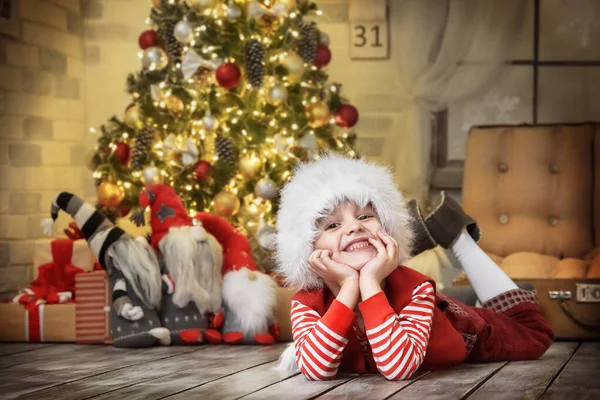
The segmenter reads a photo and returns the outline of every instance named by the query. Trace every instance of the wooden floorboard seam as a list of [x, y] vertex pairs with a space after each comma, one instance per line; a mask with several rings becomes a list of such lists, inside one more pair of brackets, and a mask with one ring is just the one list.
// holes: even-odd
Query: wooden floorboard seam
[[509, 362], [504, 362], [503, 364], [499, 366], [499, 367], [486, 377], [479, 382], [460, 399], [461, 400], [467, 399], [470, 396], [474, 393], [484, 384], [494, 376], [505, 367], [508, 363]]
[[341, 381], [338, 385], [333, 386], [316, 395], [312, 397], [307, 398], [306, 400], [312, 400], [316, 399], [321, 396], [322, 396], [331, 391], [342, 385], [344, 385], [360, 377], [362, 375], [358, 375], [356, 376], [346, 380]]
[[[14, 351], [13, 351], [9, 353], [0, 354], [0, 357], [8, 356], [16, 354], [26, 353], [27, 352], [36, 351], [44, 348], [48, 348], [57, 346], [57, 344], [46, 344], [48, 345], [42, 347], [36, 348], [32, 348]], [[0, 369], [5, 368], [8, 366], [1, 367], [0, 365]]]
[[[62, 382], [56, 384], [32, 391], [19, 396], [20, 397], [26, 395], [31, 395], [37, 392], [49, 389], [76, 382], [80, 380], [87, 379], [93, 377], [101, 376], [105, 374], [111, 373], [115, 371], [132, 367], [139, 365], [146, 364], [150, 362], [163, 360], [183, 355], [192, 353], [206, 349], [208, 347], [200, 347], [193, 350], [167, 356], [163, 357], [159, 357], [155, 359], [145, 360], [131, 364], [126, 365], [121, 367], [117, 367], [111, 370], [98, 373], [93, 373], [70, 380]], [[124, 387], [132, 386], [140, 382], [134, 382], [130, 385], [122, 386]], [[94, 396], [83, 398], [85, 399], [92, 398], [100, 395], [94, 395]], [[116, 390], [121, 389], [122, 388], [114, 389]]]
[[292, 378], [299, 375], [300, 374], [299, 372], [284, 378], [280, 380], [267, 385], [259, 389], [252, 391], [234, 399], [234, 400], [238, 400], [245, 396], [249, 395], [258, 391], [262, 390], [266, 388], [284, 381]]
[[569, 357], [566, 361], [552, 378], [544, 390], [540, 395], [538, 398], [539, 399], [543, 398], [547, 391], [553, 384], [575, 355], [582, 344], [582, 342], [579, 342]]
[[414, 379], [410, 381], [411, 382], [407, 384], [403, 387], [399, 389], [395, 392], [384, 398], [384, 400], [387, 400], [391, 398], [397, 394], [398, 393], [410, 386], [422, 378], [426, 376], [432, 372], [430, 371], [425, 371], [425, 372]]
[[[198, 385], [182, 390], [178, 392], [172, 393], [166, 396], [160, 397], [157, 400], [167, 399], [168, 398], [194, 389], [212, 382], [214, 382], [233, 375], [240, 373], [244, 371], [264, 365], [272, 362], [278, 359], [277, 357], [274, 359], [259, 363], [246, 368], [241, 369], [236, 371], [202, 383]], [[165, 375], [160, 378], [163, 378], [171, 374], [182, 373], [179, 370], [178, 372], [170, 374]], [[278, 382], [281, 382], [290, 378], [288, 377]], [[272, 385], [268, 385], [258, 390], [260, 390]], [[246, 396], [251, 393], [248, 393], [243, 396]], [[160, 379], [158, 378], [152, 378], [155, 379]]]

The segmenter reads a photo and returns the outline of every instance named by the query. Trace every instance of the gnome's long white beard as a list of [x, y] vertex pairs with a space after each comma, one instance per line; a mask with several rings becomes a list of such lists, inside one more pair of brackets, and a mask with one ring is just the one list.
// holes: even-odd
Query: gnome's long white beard
[[159, 247], [169, 272], [175, 283], [175, 291], [173, 295], [173, 302], [179, 307], [184, 307], [191, 302], [194, 302], [201, 313], [217, 311], [221, 305], [221, 286], [222, 248], [215, 238], [199, 226], [172, 227], [159, 243]]
[[142, 243], [130, 237], [117, 240], [107, 251], [107, 255], [112, 261], [113, 266], [122, 272], [127, 281], [127, 285], [133, 289], [135, 293], [144, 303], [150, 309], [159, 308], [161, 297], [161, 279], [158, 261], [152, 248], [147, 244]]
[[276, 284], [272, 278], [266, 274], [249, 270], [243, 267], [242, 269], [226, 273], [223, 279], [223, 299], [229, 310], [235, 314], [241, 323], [241, 329], [244, 334], [250, 336], [259, 333], [264, 333], [268, 331], [268, 326], [269, 320], [272, 316], [274, 307], [276, 300]]

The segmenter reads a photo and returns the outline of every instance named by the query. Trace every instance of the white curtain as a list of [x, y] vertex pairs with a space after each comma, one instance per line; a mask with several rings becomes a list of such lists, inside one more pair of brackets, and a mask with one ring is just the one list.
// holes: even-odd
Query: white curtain
[[501, 74], [509, 49], [517, 43], [524, 19], [526, 0], [399, 0], [391, 3], [391, 37], [392, 51], [398, 52], [392, 56], [398, 63], [397, 68], [403, 92], [401, 96], [404, 100], [399, 113], [399, 128], [388, 135], [383, 156], [394, 169], [398, 185], [410, 197], [420, 198], [427, 194], [432, 124], [431, 113], [444, 109], [451, 103], [467, 99], [489, 88]]

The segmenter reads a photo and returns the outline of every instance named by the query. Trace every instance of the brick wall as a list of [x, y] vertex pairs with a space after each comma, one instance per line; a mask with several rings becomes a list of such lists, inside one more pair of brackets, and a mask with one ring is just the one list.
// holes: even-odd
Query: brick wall
[[0, 19], [0, 297], [10, 296], [16, 288], [25, 286], [31, 278], [32, 246], [34, 240], [43, 236], [39, 223], [42, 218], [48, 216], [51, 200], [57, 190], [81, 191], [84, 185], [83, 142], [85, 131], [85, 111], [83, 99], [84, 64], [83, 59], [83, 28], [79, 0], [18, 0], [13, 2], [12, 19]]

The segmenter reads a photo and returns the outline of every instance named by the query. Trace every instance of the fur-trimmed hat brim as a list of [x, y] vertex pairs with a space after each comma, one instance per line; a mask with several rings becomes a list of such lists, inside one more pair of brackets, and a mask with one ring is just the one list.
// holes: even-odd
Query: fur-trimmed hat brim
[[410, 226], [410, 215], [407, 208], [406, 202], [394, 182], [393, 176], [387, 168], [365, 160], [353, 159], [334, 154], [329, 154], [314, 162], [299, 165], [289, 183], [282, 189], [280, 207], [277, 216], [276, 255], [278, 273], [283, 276], [288, 286], [295, 289], [310, 289], [323, 287], [320, 278], [308, 270], [308, 259], [314, 248], [314, 242], [318, 234], [316, 223], [318, 219], [332, 212], [336, 206], [345, 201], [351, 201], [360, 206], [372, 205], [384, 229], [399, 243], [399, 264], [409, 259], [413, 236]]

